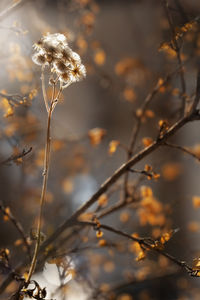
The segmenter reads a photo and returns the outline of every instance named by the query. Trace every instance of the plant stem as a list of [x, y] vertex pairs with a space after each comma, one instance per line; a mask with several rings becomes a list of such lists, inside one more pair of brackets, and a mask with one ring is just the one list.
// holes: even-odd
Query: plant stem
[[44, 67], [42, 67], [41, 79], [42, 85], [43, 98], [45, 103], [45, 106], [48, 114], [49, 111], [49, 107], [47, 97], [45, 86], [44, 70]]
[[52, 114], [55, 107], [57, 100], [57, 96], [55, 100], [55, 84], [53, 87], [52, 98], [50, 106], [47, 112], [48, 113], [47, 130], [46, 138], [45, 153], [44, 163], [43, 178], [42, 190], [40, 200], [40, 206], [39, 217], [37, 227], [37, 238], [36, 242], [33, 256], [32, 260], [27, 279], [26, 278], [26, 283], [29, 283], [36, 266], [37, 258], [39, 250], [41, 235], [41, 229], [43, 210], [47, 187], [48, 176], [50, 161], [51, 141], [50, 133], [51, 125]]

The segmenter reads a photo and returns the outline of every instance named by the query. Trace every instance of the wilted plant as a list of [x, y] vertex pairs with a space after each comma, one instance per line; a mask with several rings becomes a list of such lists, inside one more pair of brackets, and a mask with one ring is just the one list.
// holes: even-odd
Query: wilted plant
[[[42, 72], [42, 87], [44, 100], [48, 116], [46, 140], [45, 151], [42, 189], [40, 201], [40, 207], [38, 223], [37, 228], [37, 232], [36, 236], [37, 238], [34, 253], [28, 275], [26, 279], [26, 283], [29, 283], [32, 275], [34, 271], [36, 265], [37, 257], [41, 239], [41, 224], [44, 204], [47, 187], [48, 174], [49, 170], [51, 146], [51, 132], [50, 134], [51, 126], [51, 122], [52, 114], [58, 102], [60, 97], [63, 90], [73, 83], [82, 80], [86, 75], [86, 71], [85, 67], [81, 62], [80, 56], [69, 47], [65, 35], [58, 33], [53, 34], [48, 34], [42, 37], [34, 46], [35, 52], [32, 58], [35, 63], [41, 66]], [[45, 80], [44, 73], [46, 67], [50, 74], [49, 83], [52, 87], [52, 96], [50, 102], [47, 98], [45, 87]], [[59, 89], [56, 94], [56, 85], [59, 84]]]

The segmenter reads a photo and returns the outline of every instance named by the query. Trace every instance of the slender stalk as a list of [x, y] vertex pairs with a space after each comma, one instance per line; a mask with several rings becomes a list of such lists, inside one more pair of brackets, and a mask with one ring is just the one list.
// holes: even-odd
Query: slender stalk
[[[53, 87], [51, 104], [50, 105], [49, 109], [47, 111], [48, 113], [47, 130], [46, 140], [45, 153], [44, 163], [43, 178], [42, 190], [40, 200], [40, 206], [39, 217], [37, 227], [37, 238], [36, 242], [33, 256], [32, 260], [27, 279], [26, 278], [26, 283], [29, 283], [36, 266], [38, 253], [39, 251], [41, 235], [41, 226], [42, 222], [43, 210], [45, 199], [47, 187], [48, 176], [50, 161], [51, 141], [50, 133], [51, 125], [52, 114], [55, 107], [57, 100], [57, 96], [55, 100], [55, 84]], [[45, 104], [46, 106], [46, 101]]]
[[48, 114], [49, 111], [49, 107], [47, 97], [45, 85], [44, 71], [44, 67], [42, 67], [41, 79], [42, 85], [42, 89], [43, 97], [45, 104], [45, 106]]

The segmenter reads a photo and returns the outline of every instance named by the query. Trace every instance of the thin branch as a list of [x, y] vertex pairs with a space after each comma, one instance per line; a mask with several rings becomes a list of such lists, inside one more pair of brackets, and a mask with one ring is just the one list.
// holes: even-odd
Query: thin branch
[[[43, 97], [45, 105], [47, 112], [48, 114], [49, 112], [49, 108], [47, 96], [46, 92], [45, 83], [44, 71], [44, 67], [42, 67], [41, 73], [41, 77], [42, 89]], [[54, 85], [55, 87], [55, 84]]]
[[199, 103], [200, 99], [200, 65], [199, 63], [197, 76], [196, 91], [195, 98], [192, 106], [192, 110], [196, 109]]
[[[104, 229], [108, 231], [127, 238], [138, 243], [139, 243], [140, 246], [144, 246], [147, 249], [158, 253], [163, 256], [167, 258], [174, 263], [180, 267], [181, 267], [191, 275], [194, 272], [192, 268], [183, 261], [181, 261], [177, 259], [173, 256], [163, 250], [162, 250], [157, 247], [154, 246], [156, 245], [148, 240], [150, 239], [146, 238], [134, 237], [134, 236], [127, 234], [127, 233], [120, 230], [114, 228], [110, 226], [102, 224], [98, 224], [98, 228], [100, 229]], [[78, 222], [81, 226], [81, 224], [84, 225], [93, 226], [95, 229], [96, 223], [94, 222]]]
[[8, 158], [0, 162], [0, 165], [4, 165], [17, 160], [18, 159], [22, 158], [28, 154], [32, 151], [32, 147], [31, 146], [28, 150], [22, 149], [24, 150], [20, 153], [16, 155], [12, 155]]
[[[137, 138], [138, 137], [142, 122], [142, 118], [144, 117], [145, 113], [145, 112], [157, 93], [158, 93], [159, 89], [166, 84], [170, 80], [173, 75], [177, 73], [180, 69], [180, 67], [174, 71], [166, 76], [162, 81], [158, 80], [154, 88], [153, 89], [146, 97], [140, 108], [141, 114], [140, 112], [140, 116], [137, 117], [135, 126], [133, 127], [128, 150], [127, 157], [127, 161], [132, 157], [135, 144], [136, 144]], [[124, 177], [123, 192], [123, 197], [122, 201], [126, 202], [125, 201], [127, 197], [127, 189], [129, 177], [129, 173], [127, 171]]]
[[171, 148], [174, 148], [180, 150], [185, 153], [188, 154], [193, 157], [199, 161], [200, 161], [200, 157], [196, 155], [192, 152], [186, 148], [181, 146], [165, 142], [163, 145], [163, 146], [167, 146]]
[[18, 94], [7, 94], [0, 92], [0, 96], [7, 99], [10, 105], [15, 105], [17, 106], [22, 103], [26, 103], [24, 102], [28, 99], [27, 98]]
[[138, 200], [136, 198], [132, 198], [131, 201], [125, 201], [127, 202], [121, 201], [120, 201], [117, 203], [113, 205], [112, 206], [105, 209], [98, 215], [98, 219], [100, 219], [112, 213], [121, 209], [126, 206], [133, 205], [133, 203], [136, 204]]
[[187, 15], [182, 5], [179, 0], [174, 0], [175, 4], [177, 8], [178, 13], [180, 14], [182, 18], [184, 23], [188, 22], [189, 20]]
[[6, 215], [8, 219], [9, 220], [11, 221], [21, 237], [25, 247], [26, 248], [28, 257], [31, 262], [31, 252], [30, 245], [28, 244], [26, 236], [22, 226], [20, 222], [16, 220], [16, 219], [10, 210], [9, 208], [9, 211], [7, 210], [6, 209], [1, 201], [0, 202], [0, 209], [5, 217]]
[[163, 274], [159, 274], [160, 272], [157, 274], [151, 277], [146, 278], [142, 280], [138, 279], [135, 278], [126, 282], [123, 282], [115, 285], [110, 288], [107, 293], [112, 293], [126, 288], [131, 286], [131, 289], [137, 288], [141, 286], [142, 287], [147, 283], [149, 282], [158, 280], [160, 284], [160, 280], [165, 279], [165, 280], [169, 277], [171, 280], [172, 276], [182, 275], [181, 274], [180, 270], [175, 271], [177, 272], [173, 271], [167, 272]]
[[176, 39], [176, 35], [175, 28], [171, 12], [169, 8], [169, 5], [167, 0], [162, 0], [164, 7], [165, 11], [168, 21], [171, 32], [172, 38], [172, 46], [176, 53], [178, 64], [178, 65], [180, 69], [180, 76], [181, 90], [182, 88], [181, 95], [182, 102], [181, 111], [181, 116], [184, 116], [186, 108], [186, 85], [184, 73], [183, 64], [181, 56], [181, 47], [178, 43]]

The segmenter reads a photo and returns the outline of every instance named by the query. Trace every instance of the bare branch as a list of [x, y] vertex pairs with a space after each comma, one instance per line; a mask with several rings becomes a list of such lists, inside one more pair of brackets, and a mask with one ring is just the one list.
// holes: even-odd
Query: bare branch
[[[148, 107], [161, 87], [167, 84], [167, 83], [172, 77], [174, 75], [180, 70], [180, 67], [174, 71], [166, 76], [162, 81], [158, 80], [154, 88], [153, 89], [146, 97], [140, 108], [140, 116], [137, 117], [136, 123], [132, 130], [131, 139], [130, 137], [130, 142], [127, 155], [127, 161], [130, 159], [133, 154], [134, 147], [136, 143], [137, 139], [141, 126], [142, 122], [142, 118], [143, 118]], [[127, 171], [124, 177], [123, 192], [123, 197], [122, 201], [126, 202], [125, 201], [127, 196], [127, 189], [129, 177], [129, 173]]]
[[169, 8], [169, 5], [167, 0], [162, 0], [164, 7], [165, 11], [168, 21], [171, 32], [172, 37], [172, 41], [171, 43], [172, 47], [176, 52], [177, 57], [178, 65], [180, 68], [180, 76], [181, 90], [182, 88], [181, 95], [182, 102], [181, 111], [181, 115], [182, 117], [185, 113], [186, 107], [186, 85], [184, 73], [183, 64], [181, 56], [182, 41], [180, 45], [179, 45], [176, 39], [175, 25], [174, 24], [171, 12]]
[[13, 162], [21, 158], [22, 158], [28, 154], [32, 151], [32, 147], [31, 146], [28, 150], [22, 149], [24, 150], [20, 153], [16, 155], [12, 155], [8, 158], [1, 162], [0, 161], [0, 165], [4, 165], [9, 163], [12, 162]]
[[7, 94], [0, 92], [0, 97], [6, 98], [8, 100], [9, 104], [18, 106], [18, 105], [22, 103], [26, 103], [26, 99], [27, 101], [26, 97], [22, 96], [18, 94]]
[[196, 93], [194, 101], [192, 106], [192, 110], [195, 110], [197, 107], [199, 103], [200, 99], [200, 64], [199, 64], [197, 76], [196, 91]]
[[2, 211], [3, 215], [6, 216], [7, 216], [8, 220], [10, 220], [13, 224], [17, 231], [18, 231], [27, 250], [27, 254], [30, 261], [31, 259], [31, 251], [30, 246], [27, 241], [27, 239], [25, 233], [21, 224], [13, 215], [11, 211], [6, 209], [1, 201], [0, 202], [0, 211]]
[[185, 153], [190, 155], [199, 161], [200, 161], [200, 157], [196, 155], [188, 149], [184, 147], [177, 145], [165, 142], [163, 145], [166, 146], [180, 150]]
[[[100, 229], [104, 229], [111, 232], [116, 234], [127, 238], [140, 244], [140, 246], [144, 246], [147, 249], [156, 252], [165, 257], [177, 265], [182, 268], [188, 273], [191, 275], [193, 275], [193, 269], [183, 261], [181, 261], [177, 259], [173, 256], [163, 250], [162, 250], [157, 247], [155, 247], [154, 241], [149, 241], [152, 239], [146, 238], [135, 237], [131, 235], [130, 235], [123, 231], [119, 230], [107, 225], [101, 224], [99, 224], [98, 228]], [[96, 223], [94, 222], [79, 222], [80, 224], [85, 225], [93, 226], [95, 228]]]

